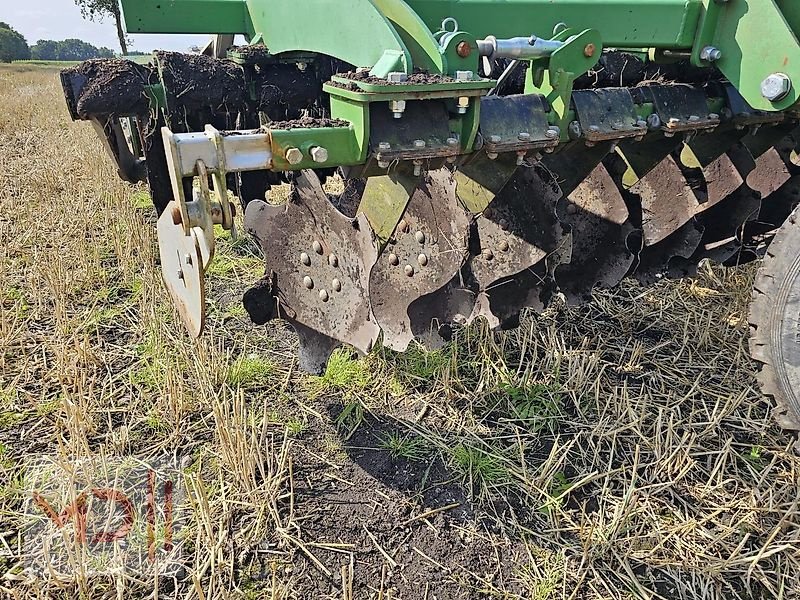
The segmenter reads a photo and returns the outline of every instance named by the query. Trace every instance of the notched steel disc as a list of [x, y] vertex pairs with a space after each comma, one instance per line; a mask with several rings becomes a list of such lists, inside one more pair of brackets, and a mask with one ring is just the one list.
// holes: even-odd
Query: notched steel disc
[[377, 249], [372, 231], [364, 214], [352, 219], [342, 214], [332, 205], [313, 171], [303, 171], [294, 182], [291, 199], [283, 206], [275, 206], [256, 200], [249, 202], [245, 215], [245, 226], [262, 247], [268, 271], [272, 272], [272, 293], [278, 300], [278, 316], [290, 322], [300, 335], [302, 367], [317, 372], [323, 368], [330, 353], [338, 343], [346, 343], [365, 353], [370, 351], [379, 334], [378, 325], [371, 316], [368, 295], [368, 277], [377, 257]]
[[476, 254], [471, 258], [467, 269], [478, 291], [471, 319], [481, 316], [487, 319], [492, 327], [502, 327], [509, 320], [514, 321], [524, 307], [543, 308], [542, 296], [555, 266], [570, 259], [570, 237], [556, 216], [556, 204], [561, 196], [561, 190], [552, 175], [542, 167], [520, 167], [486, 209], [476, 219], [475, 239], [473, 244]]
[[634, 255], [628, 247], [628, 238], [636, 229], [629, 219], [629, 212], [619, 189], [602, 163], [565, 198], [559, 204], [559, 218], [572, 228], [572, 253], [570, 263], [556, 267], [555, 279], [569, 303], [579, 303], [589, 300], [594, 286], [609, 288], [618, 284], [625, 276], [633, 263]]
[[[394, 350], [405, 351], [417, 332], [423, 332], [448, 319], [447, 299], [443, 298], [441, 303], [427, 297], [446, 287], [460, 269], [466, 259], [470, 217], [457, 199], [452, 174], [446, 168], [429, 172], [412, 194], [402, 218], [371, 272], [369, 290], [373, 314], [383, 333], [383, 345]], [[415, 301], [424, 302], [425, 309], [412, 311], [415, 318], [413, 323], [408, 310]]]
[[182, 224], [174, 224], [172, 216], [172, 201], [158, 219], [157, 228], [162, 274], [166, 286], [184, 324], [190, 334], [194, 337], [199, 337], [202, 332], [205, 321], [205, 296], [204, 275], [200, 250], [194, 231], [190, 231], [190, 235], [185, 235]]

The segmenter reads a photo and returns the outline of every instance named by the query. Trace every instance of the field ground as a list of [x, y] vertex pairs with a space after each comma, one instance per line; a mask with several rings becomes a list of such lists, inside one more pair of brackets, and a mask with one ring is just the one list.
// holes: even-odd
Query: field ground
[[[240, 304], [240, 294], [262, 274], [262, 264], [249, 241], [222, 239], [210, 276], [210, 318], [207, 333], [195, 343], [185, 337], [160, 282], [151, 206], [145, 189], [118, 181], [89, 123], [70, 123], [54, 70], [14, 66], [0, 69], [0, 441], [0, 588], [12, 598], [141, 598], [158, 596], [203, 599], [237, 598], [437, 599], [472, 598], [586, 599], [625, 598], [744, 599], [795, 598], [800, 587], [800, 459], [792, 453], [793, 438], [771, 423], [768, 403], [758, 394], [748, 353], [746, 313], [754, 267], [726, 270], [706, 265], [694, 280], [665, 281], [648, 290], [628, 282], [612, 293], [600, 292], [591, 304], [528, 316], [519, 330], [499, 335], [474, 326], [441, 351], [377, 352], [362, 360], [338, 351], [322, 378], [297, 372], [293, 334], [284, 324], [252, 327]], [[187, 523], [180, 532], [185, 567], [174, 580], [146, 579], [124, 569], [89, 578], [87, 556], [76, 553], [69, 577], [33, 576], [27, 567], [42, 545], [21, 535], [31, 456], [69, 457], [135, 455], [145, 460], [165, 454], [183, 456]]]

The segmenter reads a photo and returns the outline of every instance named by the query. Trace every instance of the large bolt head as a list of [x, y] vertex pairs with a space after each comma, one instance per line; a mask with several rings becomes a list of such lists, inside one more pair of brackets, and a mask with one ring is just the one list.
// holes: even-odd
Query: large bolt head
[[328, 161], [329, 156], [328, 151], [326, 148], [320, 146], [316, 146], [311, 149], [310, 153], [312, 160], [316, 163], [324, 163]]
[[770, 101], [775, 102], [783, 99], [788, 95], [792, 88], [792, 82], [789, 76], [783, 73], [773, 73], [763, 80], [761, 84], [761, 92], [763, 97]]
[[302, 162], [303, 158], [303, 154], [301, 150], [295, 147], [291, 147], [286, 149], [285, 154], [285, 158], [287, 162], [291, 165], [296, 165]]

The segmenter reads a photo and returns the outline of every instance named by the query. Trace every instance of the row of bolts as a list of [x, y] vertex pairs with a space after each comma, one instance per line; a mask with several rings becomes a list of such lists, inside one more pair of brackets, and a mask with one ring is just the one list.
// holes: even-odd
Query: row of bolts
[[[310, 290], [314, 289], [316, 282], [307, 274], [303, 280], [305, 287]], [[420, 253], [417, 258], [419, 265], [424, 268], [429, 262], [428, 256], [424, 253]], [[341, 282], [338, 278], [334, 278], [330, 284], [334, 292], [341, 292], [342, 287]], [[300, 256], [301, 262], [304, 266], [311, 266], [311, 258], [308, 253], [302, 252]], [[324, 251], [320, 241], [315, 240], [312, 245], [313, 251], [321, 256]], [[339, 263], [336, 255], [332, 252], [328, 257], [328, 262], [331, 267], [337, 268]], [[390, 253], [388, 257], [389, 263], [393, 266], [398, 266], [400, 262], [399, 257], [394, 253]], [[415, 239], [421, 246], [425, 243], [426, 237], [423, 231], [416, 231]], [[412, 277], [417, 270], [410, 264], [406, 264], [403, 271], [408, 277]], [[405, 233], [409, 231], [409, 224], [403, 218], [398, 225], [398, 230]], [[331, 298], [326, 288], [319, 291], [319, 297], [325, 303]], [[482, 255], [486, 260], [493, 260], [494, 252], [488, 248], [483, 250]], [[501, 251], [506, 252], [510, 251], [510, 244], [504, 240], [499, 245]], [[503, 229], [507, 229], [507, 223], [501, 219], [500, 224]]]

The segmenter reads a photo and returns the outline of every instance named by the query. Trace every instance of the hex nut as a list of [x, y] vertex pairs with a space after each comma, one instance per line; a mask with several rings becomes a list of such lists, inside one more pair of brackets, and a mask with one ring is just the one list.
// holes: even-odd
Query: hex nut
[[700, 59], [704, 61], [711, 62], [715, 62], [721, 59], [722, 53], [719, 49], [713, 46], [706, 46], [701, 50], [700, 55]]
[[303, 161], [303, 154], [301, 150], [295, 147], [291, 147], [286, 149], [285, 154], [285, 158], [287, 162], [291, 165], [297, 165]]
[[792, 82], [789, 76], [783, 73], [773, 73], [764, 79], [761, 84], [761, 92], [763, 97], [768, 100], [775, 102], [782, 100], [789, 94], [792, 89]]
[[329, 154], [327, 149], [320, 146], [316, 146], [311, 149], [310, 153], [312, 160], [316, 163], [323, 163], [327, 162], [329, 158]]

